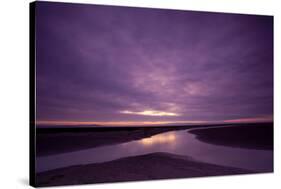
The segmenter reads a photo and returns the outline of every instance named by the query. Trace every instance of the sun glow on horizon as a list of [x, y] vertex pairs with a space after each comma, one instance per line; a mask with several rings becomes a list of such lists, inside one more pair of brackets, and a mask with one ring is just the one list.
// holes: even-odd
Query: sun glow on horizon
[[259, 122], [272, 122], [273, 120], [273, 115], [270, 115], [266, 116], [256, 117], [244, 118], [236, 119], [228, 120], [224, 120], [225, 123], [244, 123]]
[[128, 114], [138, 115], [153, 116], [179, 116], [179, 114], [170, 112], [158, 111], [152, 110], [138, 111], [140, 112], [135, 111], [131, 111], [125, 110], [126, 111], [122, 111], [119, 113]]
[[39, 120], [41, 121], [36, 121], [36, 125], [46, 125], [61, 126], [65, 125], [74, 126], [78, 125], [85, 126], [89, 126], [93, 125], [100, 126], [150, 126], [159, 125], [178, 124], [200, 124], [207, 123], [204, 121], [47, 121]]
[[39, 126], [65, 126], [63, 125], [70, 126], [80, 126], [78, 125], [85, 126], [151, 126], [164, 125], [162, 126], [169, 125], [176, 125], [201, 124], [215, 124], [236, 123], [240, 123], [267, 122], [273, 122], [273, 118], [272, 114], [267, 116], [257, 117], [248, 118], [244, 118], [228, 120], [213, 121], [195, 120], [180, 120], [158, 121], [70, 121], [48, 120], [36, 120], [35, 124]]

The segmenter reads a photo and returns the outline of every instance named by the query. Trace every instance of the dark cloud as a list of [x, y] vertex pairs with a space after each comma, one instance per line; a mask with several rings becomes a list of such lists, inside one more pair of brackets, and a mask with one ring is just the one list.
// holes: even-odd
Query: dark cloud
[[[273, 114], [273, 18], [269, 16], [261, 16], [166, 10], [86, 5], [42, 2], [37, 2], [36, 27], [37, 115], [37, 120], [80, 121], [126, 121], [197, 120], [212, 121], [250, 117], [268, 116]], [[134, 112], [149, 110], [178, 113], [178, 116], [144, 116], [119, 113], [125, 110]]]

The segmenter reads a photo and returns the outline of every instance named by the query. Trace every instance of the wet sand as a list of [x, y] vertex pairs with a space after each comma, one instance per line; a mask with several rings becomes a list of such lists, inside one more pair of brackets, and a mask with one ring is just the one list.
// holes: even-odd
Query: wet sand
[[45, 172], [37, 174], [37, 186], [47, 186], [70, 185], [77, 184], [100, 183], [109, 182], [134, 181], [160, 179], [185, 178], [192, 177], [214, 176], [223, 175], [229, 175], [253, 173], [252, 171], [230, 167], [221, 166], [217, 165], [200, 162], [188, 157], [166, 153], [162, 153], [154, 153], [131, 157], [123, 158], [103, 163], [97, 163], [85, 165], [80, 165], [63, 168]]

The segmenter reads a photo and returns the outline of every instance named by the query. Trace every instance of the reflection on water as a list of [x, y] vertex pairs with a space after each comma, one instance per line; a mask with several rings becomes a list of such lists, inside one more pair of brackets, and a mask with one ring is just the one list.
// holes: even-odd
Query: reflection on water
[[273, 151], [267, 150], [260, 150], [236, 148], [224, 146], [219, 146], [203, 142], [196, 139], [196, 136], [184, 130], [179, 130], [155, 135], [151, 137], [125, 143], [117, 144], [113, 145], [96, 147], [91, 149], [84, 150], [60, 154], [41, 157], [36, 157], [36, 166], [37, 172], [40, 172], [68, 166], [104, 162], [130, 156], [134, 156], [158, 152], [164, 152], [181, 155], [192, 157], [196, 160], [204, 162], [252, 170], [257, 171], [271, 171], [273, 166]]
[[142, 139], [139, 141], [138, 142], [143, 145], [145, 146], [150, 145], [160, 144], [171, 143], [175, 142], [176, 138], [176, 137], [175, 133], [171, 132], [172, 133], [165, 133], [161, 135], [158, 135], [147, 138]]

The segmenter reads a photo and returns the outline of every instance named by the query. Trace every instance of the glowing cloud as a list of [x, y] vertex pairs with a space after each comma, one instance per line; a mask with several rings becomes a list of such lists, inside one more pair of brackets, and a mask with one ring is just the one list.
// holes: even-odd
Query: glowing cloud
[[134, 111], [130, 111], [124, 110], [126, 111], [121, 111], [121, 113], [126, 114], [140, 115], [153, 116], [179, 116], [179, 114], [174, 113], [170, 112], [158, 111], [151, 110], [139, 111], [140, 112]]

